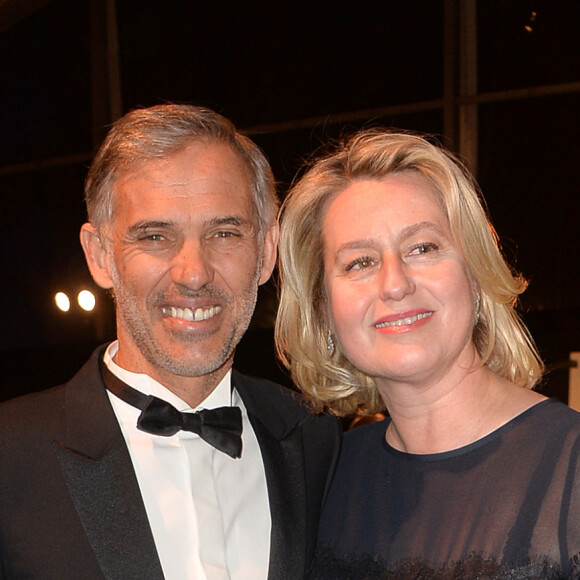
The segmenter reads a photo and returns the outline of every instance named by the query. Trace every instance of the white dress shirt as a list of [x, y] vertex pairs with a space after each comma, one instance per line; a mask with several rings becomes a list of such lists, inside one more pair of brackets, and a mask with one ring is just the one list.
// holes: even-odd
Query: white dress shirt
[[[241, 409], [243, 425], [241, 458], [234, 459], [212, 447], [195, 434], [181, 431], [170, 437], [149, 434], [137, 429], [136, 424], [140, 411], [108, 392], [109, 397], [130, 453], [163, 571], [167, 580], [259, 580], [267, 578], [270, 547], [271, 522], [264, 466], [257, 439], [240, 396], [231, 386], [231, 370], [197, 409], [235, 405]], [[153, 395], [168, 402], [181, 411], [192, 411], [184, 401], [147, 375], [132, 373], [121, 368], [112, 361], [119, 347], [115, 341], [106, 350], [104, 361], [110, 371], [127, 384], [147, 395]]]

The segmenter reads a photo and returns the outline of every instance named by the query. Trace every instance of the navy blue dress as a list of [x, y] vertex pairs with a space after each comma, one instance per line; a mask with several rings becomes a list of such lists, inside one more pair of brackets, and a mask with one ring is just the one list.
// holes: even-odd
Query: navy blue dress
[[354, 429], [345, 436], [343, 452], [321, 520], [317, 555], [312, 580], [333, 579], [475, 579], [580, 578], [580, 414], [554, 399], [539, 403], [483, 439], [460, 449], [431, 455], [415, 455], [397, 451], [385, 442], [385, 432], [389, 419]]

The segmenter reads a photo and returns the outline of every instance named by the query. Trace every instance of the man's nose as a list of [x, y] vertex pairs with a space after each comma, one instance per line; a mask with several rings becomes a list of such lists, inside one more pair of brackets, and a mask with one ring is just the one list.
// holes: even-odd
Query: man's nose
[[187, 240], [181, 246], [172, 261], [171, 268], [171, 278], [174, 284], [197, 290], [214, 280], [214, 271], [209, 258], [209, 253], [200, 240]]

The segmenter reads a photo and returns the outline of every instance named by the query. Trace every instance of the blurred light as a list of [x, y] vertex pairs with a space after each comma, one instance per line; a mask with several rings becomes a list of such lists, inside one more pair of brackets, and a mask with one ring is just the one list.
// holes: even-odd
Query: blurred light
[[83, 290], [78, 294], [78, 298], [77, 298], [79, 306], [84, 310], [90, 312], [95, 308], [96, 301], [95, 297], [92, 292], [87, 290]]
[[71, 306], [69, 297], [63, 292], [58, 292], [55, 296], [55, 302], [57, 306], [61, 311], [65, 312], [69, 312]]
[[533, 11], [532, 11], [528, 19], [529, 23], [526, 25], [524, 25], [524, 30], [529, 33], [532, 33], [534, 30], [532, 23], [536, 21], [537, 16], [537, 12]]

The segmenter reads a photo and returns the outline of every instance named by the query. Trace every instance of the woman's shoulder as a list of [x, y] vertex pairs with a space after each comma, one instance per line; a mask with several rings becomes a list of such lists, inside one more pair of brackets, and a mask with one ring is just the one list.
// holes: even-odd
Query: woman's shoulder
[[512, 431], [519, 432], [530, 428], [533, 434], [538, 427], [541, 433], [551, 432], [560, 433], [580, 428], [580, 414], [563, 403], [559, 399], [547, 397], [540, 392], [517, 385], [497, 376], [491, 392], [495, 394], [496, 404], [490, 406], [491, 411], [487, 415], [485, 433], [493, 438], [499, 434], [504, 435]]
[[344, 435], [343, 454], [356, 453], [364, 446], [365, 449], [379, 449], [384, 445], [385, 433], [391, 418], [388, 417], [383, 420], [365, 424], [353, 428], [347, 431]]
[[558, 423], [554, 426], [558, 426], [562, 429], [571, 429], [580, 430], [580, 412], [568, 406], [556, 398], [547, 398], [529, 409], [530, 416], [540, 420], [545, 420], [549, 419]]
[[551, 450], [550, 455], [553, 459], [556, 451], [561, 461], [565, 462], [576, 458], [580, 450], [580, 413], [555, 398], [549, 398], [535, 405], [517, 417], [506, 427], [504, 438], [504, 442], [513, 442], [516, 446], [526, 446], [530, 453]]

